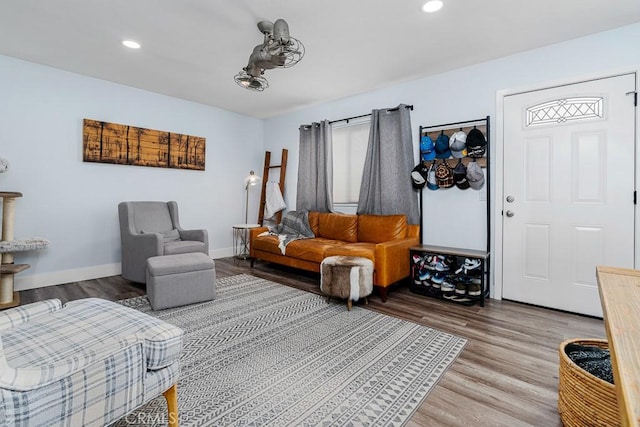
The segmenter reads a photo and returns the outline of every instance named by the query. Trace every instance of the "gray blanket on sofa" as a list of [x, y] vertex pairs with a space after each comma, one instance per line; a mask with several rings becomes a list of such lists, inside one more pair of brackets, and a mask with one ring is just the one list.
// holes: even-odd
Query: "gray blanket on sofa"
[[308, 211], [304, 210], [287, 212], [282, 219], [281, 223], [269, 228], [269, 231], [261, 234], [262, 235], [269, 234], [278, 236], [279, 242], [279, 248], [282, 254], [286, 255], [286, 247], [290, 242], [301, 239], [314, 238], [315, 236], [311, 229], [308, 218]]

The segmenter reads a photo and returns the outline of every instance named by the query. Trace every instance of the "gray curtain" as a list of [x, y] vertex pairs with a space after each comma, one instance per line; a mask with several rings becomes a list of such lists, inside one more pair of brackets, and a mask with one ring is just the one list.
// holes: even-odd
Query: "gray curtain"
[[413, 153], [412, 132], [410, 118], [410, 110], [406, 105], [402, 104], [395, 109], [372, 110], [372, 116], [368, 147], [364, 168], [357, 211], [358, 214], [376, 214], [380, 215], [405, 214], [410, 224], [419, 224], [419, 207], [417, 197], [411, 183], [410, 174], [413, 168]]
[[324, 120], [320, 123], [300, 126], [299, 161], [298, 170], [296, 210], [303, 209], [324, 212], [329, 212], [333, 211], [332, 192], [332, 176], [333, 172], [332, 159], [332, 139], [331, 126], [328, 120]]

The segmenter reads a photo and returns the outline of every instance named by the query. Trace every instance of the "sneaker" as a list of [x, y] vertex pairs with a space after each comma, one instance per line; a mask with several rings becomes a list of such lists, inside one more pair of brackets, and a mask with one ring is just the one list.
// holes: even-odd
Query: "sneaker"
[[455, 293], [459, 295], [463, 295], [467, 294], [468, 287], [470, 282], [467, 277], [461, 276], [463, 277], [459, 277], [455, 286]]
[[426, 281], [430, 279], [432, 275], [431, 274], [428, 270], [424, 269], [420, 270], [419, 269], [418, 276], [419, 280], [422, 282]]
[[444, 293], [449, 293], [453, 292], [456, 288], [456, 284], [455, 286], [451, 281], [445, 279], [441, 284], [441, 291]]
[[466, 258], [464, 263], [457, 271], [456, 269], [456, 274], [458, 274], [462, 273], [466, 275], [475, 270], [479, 270], [479, 268], [482, 264], [480, 260], [476, 259], [472, 259]]
[[423, 269], [419, 270], [419, 274], [418, 281], [415, 282], [418, 284], [427, 287], [431, 286], [430, 280], [432, 276], [432, 273], [424, 267]]
[[460, 303], [465, 303], [472, 302], [473, 300], [467, 296], [455, 295], [451, 298], [450, 298], [451, 300]]
[[413, 254], [412, 259], [414, 264], [418, 264], [422, 262], [423, 261], [423, 257], [417, 254]]
[[465, 261], [465, 268], [469, 270], [474, 269], [480, 267], [480, 266], [482, 262], [478, 259], [472, 259], [466, 258]]
[[436, 255], [432, 256], [429, 256], [425, 259], [427, 259], [426, 267], [427, 269], [435, 271], [436, 269], [436, 265], [439, 260], [440, 257]]
[[438, 271], [442, 272], [449, 271], [452, 262], [451, 259], [445, 257], [439, 256], [437, 260], [433, 263], [434, 267], [435, 270]]
[[482, 286], [479, 280], [474, 280], [469, 284], [468, 291], [468, 295], [471, 296], [480, 296], [482, 292], [481, 291]]
[[412, 279], [415, 284], [421, 284], [421, 280], [419, 278], [421, 272], [418, 267], [417, 265], [411, 268], [411, 275]]
[[445, 277], [445, 275], [440, 273], [436, 273], [431, 277], [431, 281], [432, 287], [436, 289], [440, 289]]

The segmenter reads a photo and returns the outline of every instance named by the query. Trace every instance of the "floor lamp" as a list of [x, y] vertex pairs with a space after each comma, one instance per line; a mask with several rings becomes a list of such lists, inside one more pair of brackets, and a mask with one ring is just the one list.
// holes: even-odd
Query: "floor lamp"
[[256, 185], [261, 181], [261, 178], [255, 174], [253, 170], [251, 170], [248, 176], [244, 179], [245, 187], [246, 198], [245, 203], [245, 224], [248, 224], [248, 207], [249, 191], [249, 187]]

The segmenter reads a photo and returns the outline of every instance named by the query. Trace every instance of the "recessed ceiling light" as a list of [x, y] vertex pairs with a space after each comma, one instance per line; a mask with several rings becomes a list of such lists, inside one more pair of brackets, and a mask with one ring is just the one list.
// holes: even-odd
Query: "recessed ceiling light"
[[430, 0], [425, 3], [422, 8], [423, 11], [428, 13], [432, 13], [437, 11], [441, 9], [444, 3], [440, 0]]
[[137, 42], [132, 40], [125, 40], [121, 43], [125, 46], [132, 49], [138, 49], [142, 46]]

